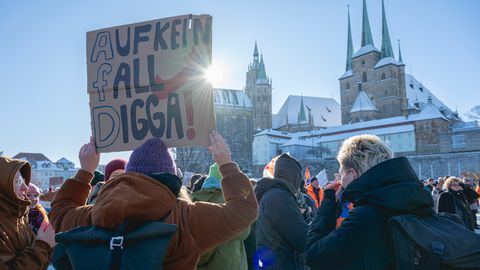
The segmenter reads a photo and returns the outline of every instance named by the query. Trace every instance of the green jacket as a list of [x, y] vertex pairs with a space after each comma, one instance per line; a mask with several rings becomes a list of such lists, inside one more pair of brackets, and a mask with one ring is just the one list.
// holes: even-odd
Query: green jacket
[[[244, 270], [248, 270], [246, 253], [243, 240], [247, 238], [250, 232], [250, 229], [247, 230], [230, 240], [203, 254], [199, 260], [197, 267], [198, 270], [233, 269]], [[192, 196], [193, 201], [200, 201], [220, 204], [224, 202], [223, 194], [221, 189], [213, 188], [209, 189], [201, 189], [193, 193]]]

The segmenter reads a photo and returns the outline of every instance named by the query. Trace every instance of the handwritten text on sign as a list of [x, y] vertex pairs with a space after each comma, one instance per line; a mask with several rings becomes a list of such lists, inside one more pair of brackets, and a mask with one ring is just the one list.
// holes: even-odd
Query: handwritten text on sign
[[204, 74], [211, 62], [212, 17], [207, 15], [194, 16], [187, 15], [87, 32], [87, 41], [88, 90], [90, 101], [92, 128], [98, 151], [103, 152], [130, 150], [142, 144], [144, 140], [153, 137], [160, 137], [170, 146], [209, 145], [208, 135], [215, 126], [212, 91], [211, 86], [206, 80]]

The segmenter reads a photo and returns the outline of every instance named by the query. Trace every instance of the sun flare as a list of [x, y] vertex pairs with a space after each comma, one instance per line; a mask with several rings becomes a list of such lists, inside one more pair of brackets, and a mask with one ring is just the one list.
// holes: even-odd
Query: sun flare
[[222, 75], [222, 70], [216, 65], [212, 65], [205, 71], [204, 75], [207, 81], [209, 81], [215, 88], [221, 81], [223, 76]]

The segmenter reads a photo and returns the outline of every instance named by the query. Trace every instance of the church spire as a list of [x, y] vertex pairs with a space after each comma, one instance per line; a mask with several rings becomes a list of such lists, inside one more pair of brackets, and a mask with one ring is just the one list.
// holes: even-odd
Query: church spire
[[368, 16], [367, 8], [366, 4], [366, 0], [363, 0], [363, 10], [362, 29], [362, 35], [361, 46], [371, 45], [374, 46], [371, 30], [369, 21]]
[[351, 59], [353, 55], [353, 45], [351, 31], [350, 16], [349, 9], [349, 5], [347, 5], [348, 11], [348, 31], [347, 44], [347, 48], [346, 71], [348, 71], [352, 69], [352, 61]]
[[400, 39], [398, 39], [399, 54], [399, 63], [403, 63], [403, 61], [401, 51], [400, 43]]
[[258, 52], [257, 41], [255, 41], [254, 54], [253, 52], [254, 63], [258, 63], [258, 58], [259, 54]]
[[258, 75], [258, 80], [267, 80], [266, 71], [265, 72], [265, 67], [263, 59], [263, 55], [262, 53], [260, 60]]
[[390, 38], [387, 22], [384, 4], [384, 0], [382, 0], [382, 41], [381, 54], [381, 58], [394, 57], [393, 51]]
[[306, 122], [307, 120], [307, 119], [304, 107], [303, 98], [303, 94], [301, 97], [301, 101], [299, 115], [299, 124], [303, 123], [301, 122]]

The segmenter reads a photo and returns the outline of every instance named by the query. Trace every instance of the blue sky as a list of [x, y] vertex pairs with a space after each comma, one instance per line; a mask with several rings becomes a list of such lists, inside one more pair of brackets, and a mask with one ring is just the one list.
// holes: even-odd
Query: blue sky
[[[347, 25], [347, 3], [350, 7], [355, 52], [360, 46], [362, 0], [284, 1], [99, 1], [32, 1], [1, 1], [0, 6], [0, 58], [2, 64], [0, 70], [0, 122], [4, 130], [0, 133], [0, 150], [11, 157], [19, 152], [41, 152], [54, 161], [62, 157], [72, 160], [78, 165], [77, 151], [88, 139], [91, 132], [87, 89], [85, 46], [87, 31], [118, 25], [184, 14], [209, 14], [213, 16], [213, 64], [221, 66], [223, 77], [214, 87], [242, 89], [245, 83], [245, 73], [252, 56], [254, 41], [258, 41], [259, 51], [263, 53], [267, 73], [273, 80], [273, 110], [275, 114], [289, 94], [339, 98], [338, 77], [343, 74], [345, 64]], [[401, 39], [402, 54], [406, 69], [449, 106], [462, 114], [473, 106], [480, 104], [480, 91], [478, 85], [478, 68], [480, 57], [480, 0], [385, 0], [387, 19], [396, 58], [398, 55], [397, 39]], [[367, 4], [375, 45], [381, 47], [381, 0], [368, 0]], [[128, 157], [128, 153], [103, 154], [101, 164], [117, 156]]]

